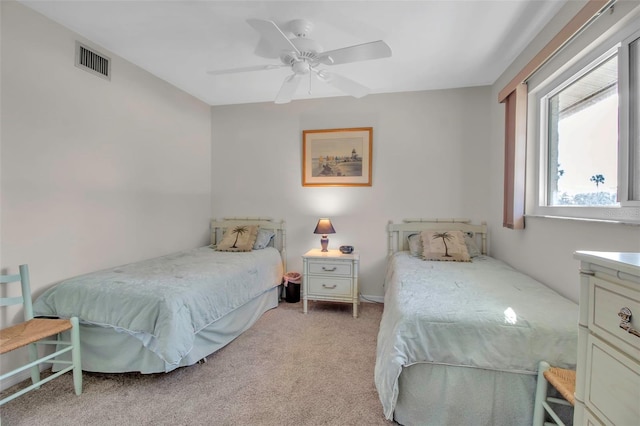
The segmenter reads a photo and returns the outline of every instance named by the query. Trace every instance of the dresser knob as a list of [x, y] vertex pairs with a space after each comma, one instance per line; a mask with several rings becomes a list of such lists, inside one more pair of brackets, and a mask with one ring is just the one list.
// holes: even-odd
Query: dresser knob
[[633, 328], [631, 325], [632, 311], [627, 307], [623, 307], [618, 314], [621, 320], [619, 327], [632, 334], [640, 338], [640, 331]]
[[330, 272], [336, 271], [337, 267], [328, 268], [324, 266], [322, 268], [323, 271]]
[[327, 284], [322, 284], [322, 287], [328, 289], [334, 289], [338, 286], [335, 284], [331, 286], [325, 285]]

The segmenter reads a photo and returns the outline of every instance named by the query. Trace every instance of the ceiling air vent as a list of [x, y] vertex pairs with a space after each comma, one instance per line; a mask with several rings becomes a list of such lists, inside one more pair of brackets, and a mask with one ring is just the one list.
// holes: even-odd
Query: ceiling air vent
[[108, 80], [110, 80], [110, 58], [98, 53], [77, 41], [76, 43], [76, 66]]

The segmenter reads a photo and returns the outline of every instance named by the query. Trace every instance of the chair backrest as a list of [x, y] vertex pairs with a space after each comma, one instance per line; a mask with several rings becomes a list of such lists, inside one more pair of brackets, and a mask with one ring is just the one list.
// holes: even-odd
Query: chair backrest
[[13, 297], [0, 297], [0, 307], [5, 306], [9, 306], [18, 304], [22, 304], [24, 308], [24, 313], [25, 321], [33, 319], [33, 312], [31, 296], [29, 274], [28, 265], [19, 265], [19, 274], [7, 275], [0, 275], [0, 284], [8, 284], [16, 282], [21, 282], [21, 295]]

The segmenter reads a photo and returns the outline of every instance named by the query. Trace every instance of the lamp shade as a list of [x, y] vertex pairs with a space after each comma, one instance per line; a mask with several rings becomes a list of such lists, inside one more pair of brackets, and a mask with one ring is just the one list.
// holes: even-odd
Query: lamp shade
[[325, 218], [321, 218], [318, 222], [316, 227], [314, 231], [314, 234], [323, 234], [323, 235], [336, 233], [335, 229], [334, 229], [330, 220], [331, 219]]

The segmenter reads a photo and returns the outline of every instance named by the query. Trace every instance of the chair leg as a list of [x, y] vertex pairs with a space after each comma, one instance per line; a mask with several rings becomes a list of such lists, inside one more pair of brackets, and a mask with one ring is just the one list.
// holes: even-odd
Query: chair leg
[[[32, 384], [37, 384], [40, 380], [40, 370], [38, 364], [30, 368]], [[36, 344], [29, 344], [28, 346], [29, 356], [30, 362], [35, 362], [38, 358], [38, 349]], [[40, 386], [37, 386], [36, 389], [40, 389]]]
[[73, 375], [74, 387], [76, 395], [80, 395], [82, 392], [82, 382], [83, 380], [82, 375], [81, 354], [79, 334], [79, 322], [77, 317], [72, 317], [70, 320], [72, 324], [71, 335], [71, 342], [73, 346], [72, 351]]
[[534, 406], [533, 419], [533, 426], [544, 426], [545, 412], [543, 402], [546, 400], [548, 388], [548, 382], [542, 373], [551, 367], [546, 361], [540, 361], [538, 367], [537, 383]]

